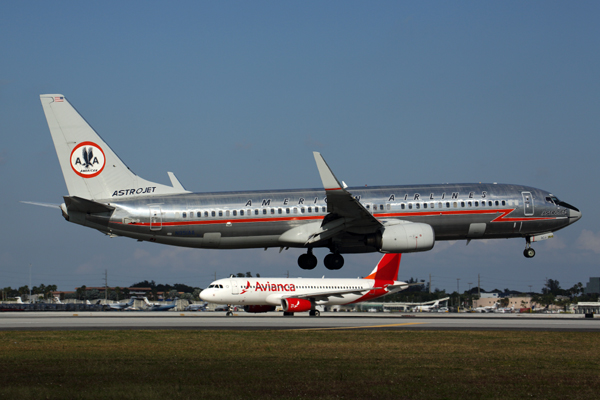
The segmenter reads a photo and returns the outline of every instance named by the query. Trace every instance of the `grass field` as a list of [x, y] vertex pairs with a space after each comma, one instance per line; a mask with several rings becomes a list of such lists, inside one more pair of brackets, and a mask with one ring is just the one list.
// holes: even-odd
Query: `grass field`
[[282, 399], [515, 399], [596, 399], [600, 391], [599, 335], [595, 333], [500, 331], [373, 331], [369, 330], [289, 331], [134, 331], [102, 331], [0, 332], [0, 399], [230, 399], [253, 398]]

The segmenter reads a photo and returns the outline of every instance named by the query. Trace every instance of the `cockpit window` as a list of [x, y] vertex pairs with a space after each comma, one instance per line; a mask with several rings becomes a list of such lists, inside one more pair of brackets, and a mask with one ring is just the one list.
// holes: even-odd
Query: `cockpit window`
[[211, 289], [209, 288], [219, 289], [223, 289], [223, 285], [221, 284], [210, 284], [208, 288]]
[[551, 194], [550, 195], [546, 197], [546, 201], [550, 203], [552, 203], [558, 206], [560, 206], [579, 212], [579, 211], [580, 210], [573, 206], [568, 203], [561, 201], [555, 196]]
[[558, 205], [558, 203], [561, 201], [558, 198], [552, 195], [546, 197], [546, 201], [553, 204]]

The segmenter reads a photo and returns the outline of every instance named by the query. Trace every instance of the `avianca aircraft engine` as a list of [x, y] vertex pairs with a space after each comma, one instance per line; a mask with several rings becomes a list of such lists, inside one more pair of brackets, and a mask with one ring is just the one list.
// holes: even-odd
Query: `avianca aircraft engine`
[[[236, 304], [243, 305], [245, 311], [255, 313], [273, 311], [277, 307], [281, 307], [285, 315], [292, 315], [297, 312], [309, 312], [311, 316], [319, 316], [317, 306], [340, 305], [346, 305], [370, 300], [408, 288], [409, 284], [397, 280], [401, 254], [397, 253], [388, 253], [383, 256], [373, 271], [366, 278], [352, 279], [296, 278], [238, 278], [232, 277], [215, 281], [200, 293], [201, 299], [210, 303], [223, 304]], [[417, 240], [422, 241], [420, 236]]]
[[310, 311], [313, 306], [310, 300], [295, 298], [287, 298], [281, 300], [282, 307], [284, 312], [303, 312]]

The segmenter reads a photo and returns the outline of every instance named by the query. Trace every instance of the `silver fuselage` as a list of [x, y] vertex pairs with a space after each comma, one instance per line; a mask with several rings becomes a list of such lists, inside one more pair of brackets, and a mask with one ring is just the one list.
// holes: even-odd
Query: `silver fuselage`
[[[69, 221], [97, 229], [107, 234], [184, 247], [225, 249], [281, 247], [308, 247], [302, 244], [282, 240], [281, 235], [291, 229], [307, 223], [320, 222], [328, 214], [325, 189], [294, 189], [290, 190], [179, 194], [159, 196], [142, 194], [126, 197], [132, 192], [115, 192], [112, 198], [97, 201], [115, 208], [113, 212], [87, 213], [63, 209], [63, 213]], [[401, 220], [428, 224], [433, 228], [436, 240], [449, 240], [530, 237], [559, 230], [578, 220], [582, 214], [575, 208], [560, 202], [547, 191], [525, 186], [505, 184], [442, 184], [438, 185], [358, 187], [346, 189], [379, 221]], [[310, 247], [335, 247], [340, 253], [358, 253], [379, 251], [366, 240], [365, 233], [356, 228], [327, 241], [313, 243]]]

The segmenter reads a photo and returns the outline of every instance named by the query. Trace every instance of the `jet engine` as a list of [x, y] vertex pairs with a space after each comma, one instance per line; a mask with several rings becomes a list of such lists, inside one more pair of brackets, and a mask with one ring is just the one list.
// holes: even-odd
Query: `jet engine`
[[276, 307], [271, 305], [247, 305], [245, 306], [244, 307], [244, 311], [250, 313], [261, 313], [266, 312], [275, 311]]
[[387, 226], [380, 231], [367, 237], [366, 245], [375, 247], [385, 253], [402, 253], [426, 251], [433, 249], [435, 241], [435, 233], [430, 225], [422, 223], [411, 223], [409, 222]]
[[312, 307], [312, 303], [308, 300], [304, 299], [292, 298], [283, 298], [281, 302], [284, 312], [301, 312], [310, 311]]

